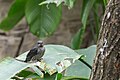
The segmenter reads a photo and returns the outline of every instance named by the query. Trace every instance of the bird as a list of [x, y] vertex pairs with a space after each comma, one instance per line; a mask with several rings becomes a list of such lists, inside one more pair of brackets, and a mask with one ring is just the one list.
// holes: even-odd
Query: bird
[[24, 62], [37, 61], [41, 61], [42, 58], [45, 52], [45, 48], [43, 44], [43, 41], [37, 41], [37, 42], [33, 48], [29, 51]]

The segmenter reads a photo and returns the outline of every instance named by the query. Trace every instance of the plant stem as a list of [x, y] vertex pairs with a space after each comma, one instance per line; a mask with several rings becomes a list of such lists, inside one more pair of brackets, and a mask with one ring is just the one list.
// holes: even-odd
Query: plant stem
[[81, 58], [77, 59], [79, 60], [91, 69], [92, 69], [92, 66], [90, 65], [82, 59]]

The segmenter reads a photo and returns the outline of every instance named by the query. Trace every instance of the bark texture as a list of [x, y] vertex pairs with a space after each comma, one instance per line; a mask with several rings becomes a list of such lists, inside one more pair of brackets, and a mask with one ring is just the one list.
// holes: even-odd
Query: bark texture
[[92, 71], [90, 76], [90, 80], [119, 80], [120, 78], [120, 0], [109, 0], [109, 2], [106, 8], [106, 9], [103, 19], [101, 26], [100, 32], [98, 40], [96, 56], [94, 62]]

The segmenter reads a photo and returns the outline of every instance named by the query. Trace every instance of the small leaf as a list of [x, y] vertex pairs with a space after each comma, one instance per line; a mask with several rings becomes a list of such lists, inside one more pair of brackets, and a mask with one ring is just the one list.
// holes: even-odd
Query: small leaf
[[47, 74], [46, 73], [44, 78], [39, 78], [39, 80], [55, 80], [56, 74], [51, 75]]
[[57, 73], [55, 80], [61, 80], [61, 79], [63, 75], [61, 73]]
[[39, 5], [49, 4], [48, 5], [51, 3], [54, 3], [58, 6], [64, 1], [62, 0], [48, 0], [41, 2]]
[[67, 5], [70, 10], [73, 6], [75, 1], [76, 0], [47, 0], [42, 2], [38, 5], [48, 4], [49, 6], [50, 3], [54, 3], [58, 6], [64, 2], [65, 4], [66, 5]]
[[33, 72], [25, 70], [22, 70], [20, 73], [16, 74], [18, 77], [26, 77], [30, 75], [35, 74]]
[[75, 0], [64, 0], [65, 4], [66, 5], [67, 5], [70, 10], [74, 5]]
[[11, 29], [23, 18], [25, 10], [24, 11], [27, 0], [15, 0], [15, 1], [10, 8], [10, 9], [7, 16], [0, 24], [0, 29], [2, 29], [6, 31]]
[[44, 74], [39, 70], [41, 69], [39, 69], [35, 66], [31, 65], [30, 67], [42, 78], [44, 77]]
[[57, 28], [61, 18], [61, 6], [57, 7], [56, 8], [55, 4], [51, 4], [47, 6], [48, 5], [37, 5], [43, 0], [28, 0], [25, 11], [26, 18], [30, 28], [30, 30], [32, 33], [40, 38], [42, 37], [46, 37], [52, 35], [53, 33], [54, 31], [55, 33], [56, 28]]

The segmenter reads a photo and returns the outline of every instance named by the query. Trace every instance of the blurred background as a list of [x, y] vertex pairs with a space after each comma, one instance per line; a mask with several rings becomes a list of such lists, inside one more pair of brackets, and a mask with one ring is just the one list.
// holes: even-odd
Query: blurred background
[[[27, 22], [26, 23], [25, 18], [23, 18], [13, 29], [7, 32], [0, 30], [0, 59], [1, 59], [8, 56], [15, 57], [26, 51], [30, 50], [36, 42], [37, 41], [40, 39], [38, 38], [31, 33], [29, 32], [29, 28]], [[65, 45], [70, 47], [70, 44], [73, 37], [77, 32], [81, 26], [80, 12], [82, 8], [82, 0], [76, 0], [75, 3], [74, 7], [72, 9], [68, 9], [68, 7], [67, 6], [63, 6], [62, 9], [62, 18], [60, 22], [59, 26], [52, 36], [48, 37], [44, 39], [43, 40], [45, 44], [56, 44]], [[93, 11], [91, 10], [90, 14], [88, 20], [89, 18], [89, 24], [88, 22], [87, 27], [85, 31], [84, 36], [83, 42], [81, 46], [81, 48], [84, 48], [89, 46], [93, 44], [96, 44], [97, 40], [98, 39], [94, 39], [93, 32], [94, 27], [90, 27], [96, 24], [94, 22]], [[0, 0], [0, 21], [6, 16], [11, 4], [14, 1], [12, 0]], [[102, 5], [98, 5], [100, 6], [98, 11], [99, 11], [97, 15], [99, 16], [100, 22], [102, 17], [103, 12], [101, 6]]]

